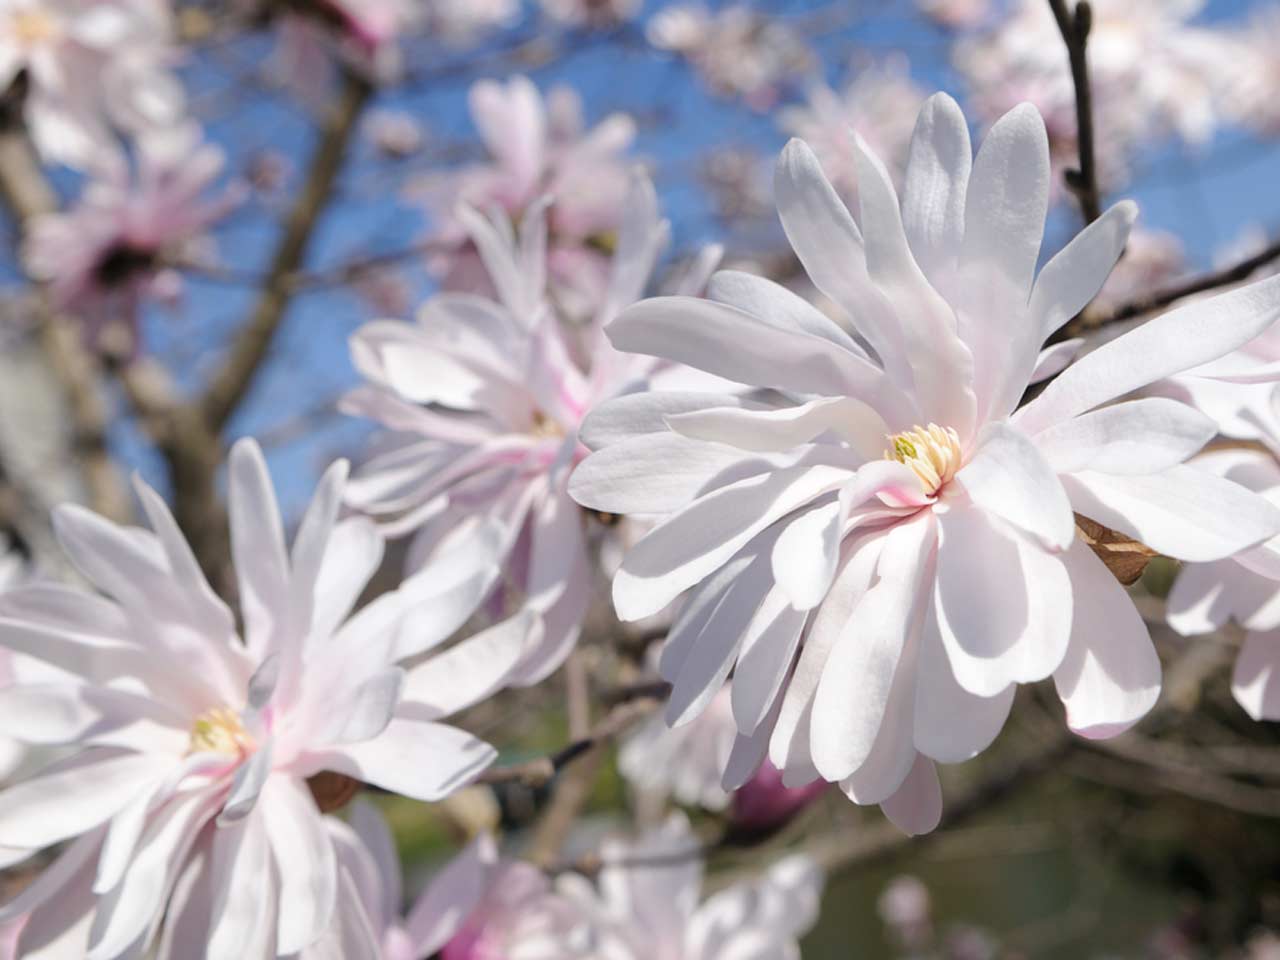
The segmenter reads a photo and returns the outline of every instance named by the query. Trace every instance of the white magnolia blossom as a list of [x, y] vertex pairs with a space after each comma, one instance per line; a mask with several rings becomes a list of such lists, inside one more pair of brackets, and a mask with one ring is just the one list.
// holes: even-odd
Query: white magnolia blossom
[[8, 89], [20, 72], [25, 71], [30, 84], [25, 105], [26, 120], [41, 157], [86, 171], [112, 165], [118, 160], [117, 132], [136, 134], [180, 120], [185, 100], [180, 84], [167, 72], [172, 25], [168, 0], [118, 0], [107, 4], [98, 0], [3, 0], [0, 4], [0, 91]]
[[900, 184], [916, 117], [925, 99], [925, 93], [911, 78], [907, 58], [898, 55], [860, 68], [840, 94], [821, 82], [810, 85], [807, 105], [787, 108], [780, 113], [780, 125], [787, 132], [809, 143], [820, 160], [827, 175], [842, 196], [856, 207], [857, 165], [854, 132], [886, 163], [896, 184]]
[[[255, 442], [245, 440], [233, 447], [229, 463], [231, 544], [245, 629], [210, 588], [161, 497], [139, 481], [136, 488], [152, 530], [120, 527], [80, 507], [63, 506], [54, 515], [58, 538], [76, 567], [102, 594], [48, 583], [23, 586], [0, 597], [0, 644], [67, 672], [65, 683], [16, 684], [0, 692], [0, 732], [37, 744], [73, 747], [71, 754], [0, 793], [0, 848], [10, 864], [54, 844], [71, 841], [38, 878], [0, 910], [0, 923], [22, 922], [19, 955], [100, 959], [142, 956], [266, 959], [298, 952], [326, 933], [341, 893], [333, 846], [305, 778], [329, 770], [421, 800], [437, 800], [472, 779], [496, 755], [492, 747], [440, 720], [491, 692], [536, 638], [537, 624], [527, 614], [435, 653], [474, 608], [490, 575], [486, 559], [459, 555], [351, 615], [351, 609], [382, 558], [382, 540], [366, 518], [337, 519], [348, 467], [341, 460], [327, 471], [288, 551], [265, 463]], [[409, 670], [395, 664], [416, 657]]]
[[533, 206], [551, 198], [546, 215], [548, 228], [547, 267], [553, 299], [576, 316], [587, 317], [600, 307], [609, 274], [607, 249], [620, 226], [631, 177], [631, 166], [624, 156], [635, 136], [635, 123], [629, 116], [615, 112], [587, 130], [579, 97], [567, 87], [555, 87], [545, 99], [530, 80], [518, 75], [503, 83], [487, 80], [474, 84], [469, 93], [470, 114], [490, 157], [489, 161], [426, 178], [417, 189], [434, 220], [430, 266], [448, 290], [474, 293], [492, 290], [490, 279], [465, 222], [458, 215], [461, 203], [485, 212], [501, 211], [517, 224]]
[[660, 668], [674, 687], [666, 716], [673, 725], [689, 721], [709, 703], [731, 670], [743, 779], [766, 754], [794, 785], [823, 777], [859, 803], [878, 803], [909, 833], [930, 830], [939, 820], [941, 798], [933, 761], [960, 762], [986, 749], [1004, 724], [1017, 685], [1053, 676], [1073, 730], [1090, 737], [1114, 736], [1145, 715], [1160, 688], [1160, 665], [1146, 628], [1123, 588], [1075, 532], [1073, 510], [1176, 559], [1210, 561], [1232, 556], [1280, 532], [1280, 512], [1247, 489], [1184, 463], [1215, 434], [1212, 421], [1170, 398], [1123, 399], [1142, 386], [1221, 357], [1258, 335], [1280, 316], [1280, 280], [1270, 280], [1169, 312], [1068, 365], [1034, 400], [1017, 410], [1028, 384], [1060, 360], [1040, 345], [1091, 300], [1119, 256], [1137, 211], [1129, 202], [1113, 207], [1036, 273], [1049, 192], [1049, 149], [1040, 115], [1026, 104], [997, 122], [974, 159], [964, 118], [952, 99], [938, 94], [926, 104], [917, 123], [901, 203], [881, 162], [859, 150], [860, 228], [850, 216], [806, 145], [794, 140], [780, 156], [775, 189], [781, 224], [813, 283], [847, 318], [843, 326], [770, 281], [730, 271], [712, 277], [708, 300], [659, 297], [627, 309], [607, 329], [614, 346], [679, 362], [775, 393], [772, 400], [731, 395], [653, 392], [608, 401], [587, 418], [581, 437], [595, 452], [578, 467], [569, 489], [590, 509], [667, 517], [630, 551], [612, 583], [615, 606], [624, 621], [643, 617], [692, 591], [665, 647]]
[[[1206, 143], [1219, 124], [1227, 81], [1222, 67], [1239, 59], [1238, 44], [1230, 34], [1190, 24], [1204, 6], [1204, 0], [1094, 0], [1088, 46], [1100, 173], [1104, 181], [1116, 183], [1124, 176], [1129, 153], [1143, 141], [1172, 135], [1192, 144]], [[1021, 101], [1030, 101], [1040, 110], [1048, 127], [1055, 169], [1077, 162], [1074, 88], [1060, 33], [1049, 4], [1043, 0], [1013, 0], [1011, 13], [999, 18], [992, 32], [962, 39], [956, 46], [955, 59], [980, 114], [990, 123]]]
[[454, 543], [477, 540], [492, 547], [510, 587], [542, 613], [546, 626], [543, 644], [529, 656], [522, 682], [535, 683], [555, 669], [574, 646], [596, 585], [591, 541], [610, 540], [621, 533], [609, 524], [589, 519], [567, 494], [569, 472], [584, 453], [577, 432], [584, 413], [603, 399], [645, 386], [663, 364], [615, 351], [602, 333], [604, 324], [641, 295], [669, 233], [649, 181], [637, 174], [627, 201], [602, 308], [593, 322], [583, 327], [561, 321], [546, 299], [547, 239], [543, 204], [528, 210], [517, 238], [504, 218], [492, 222], [467, 209], [461, 212], [498, 292], [497, 302], [466, 294], [440, 294], [425, 304], [415, 324], [379, 320], [361, 327], [351, 340], [353, 363], [369, 383], [343, 398], [343, 411], [377, 420], [393, 431], [376, 440], [374, 453], [348, 487], [348, 503], [377, 518], [388, 536], [414, 535], [407, 566], [411, 571]]
[[226, 215], [241, 199], [241, 187], [232, 186], [217, 194], [212, 192], [226, 162], [222, 148], [203, 141], [200, 129], [192, 123], [139, 139], [133, 171], [122, 163], [87, 183], [76, 206], [34, 218], [23, 246], [23, 260], [31, 275], [48, 283], [55, 306], [82, 319], [90, 339], [95, 340], [110, 327], [118, 327], [126, 339], [125, 350], [137, 347], [137, 324], [141, 305], [151, 300], [172, 304], [181, 296], [183, 285], [178, 266], [208, 258], [207, 229]]
[[638, 13], [642, 5], [642, 0], [540, 0], [541, 8], [546, 15], [557, 22], [574, 27], [615, 25], [629, 20]]
[[580, 908], [591, 932], [591, 947], [583, 952], [564, 955], [599, 960], [800, 960], [798, 940], [816, 922], [823, 884], [821, 871], [809, 856], [794, 854], [769, 867], [759, 878], [730, 886], [700, 903], [703, 871], [700, 843], [683, 814], [677, 813], [633, 842], [617, 840], [604, 844], [599, 852], [603, 867], [594, 886], [582, 876], [565, 875], [556, 888]]
[[728, 807], [732, 795], [721, 783], [737, 734], [730, 703], [730, 688], [726, 686], [711, 701], [704, 712], [691, 723], [672, 730], [658, 712], [649, 717], [621, 742], [617, 760], [619, 773], [635, 787], [653, 793], [671, 797], [680, 804], [719, 812]]
[[954, 29], [968, 29], [979, 25], [989, 17], [998, 5], [992, 0], [917, 0], [918, 5], [925, 14], [943, 26]]
[[445, 960], [565, 960], [561, 947], [582, 925], [573, 906], [553, 892], [548, 877], [530, 864], [500, 860], [493, 839], [481, 834], [432, 877], [406, 914], [401, 914], [402, 897], [401, 870], [394, 840], [383, 818], [370, 803], [359, 800], [352, 806], [349, 824], [331, 817], [325, 821], [334, 845], [343, 887], [330, 929], [323, 939], [303, 952], [298, 960], [417, 960], [438, 955]]

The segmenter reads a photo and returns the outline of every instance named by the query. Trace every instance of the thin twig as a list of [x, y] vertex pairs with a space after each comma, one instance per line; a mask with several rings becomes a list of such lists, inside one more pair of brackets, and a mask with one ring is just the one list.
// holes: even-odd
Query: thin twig
[[1078, 0], [1073, 12], [1067, 9], [1066, 0], [1048, 0], [1067, 49], [1075, 92], [1079, 159], [1079, 170], [1066, 170], [1064, 176], [1067, 184], [1079, 201], [1086, 223], [1091, 223], [1101, 216], [1101, 202], [1097, 174], [1092, 102], [1087, 53], [1087, 43], [1092, 24], [1092, 9], [1088, 0]]

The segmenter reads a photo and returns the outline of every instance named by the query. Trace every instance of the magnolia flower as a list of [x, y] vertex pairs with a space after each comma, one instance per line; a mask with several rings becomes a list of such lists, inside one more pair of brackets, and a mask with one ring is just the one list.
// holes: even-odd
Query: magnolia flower
[[0, 90], [8, 90], [20, 72], [25, 74], [30, 84], [25, 103], [26, 120], [38, 150], [45, 159], [85, 170], [114, 166], [118, 158], [116, 131], [137, 134], [153, 127], [174, 124], [181, 116], [184, 98], [180, 84], [165, 70], [171, 31], [169, 4], [163, 0], [117, 0], [108, 4], [94, 0], [6, 0], [0, 7]]
[[351, 339], [353, 362], [369, 383], [343, 399], [344, 412], [376, 419], [391, 429], [348, 488], [348, 503], [376, 517], [388, 536], [415, 535], [407, 563], [411, 571], [454, 542], [477, 539], [491, 544], [511, 588], [542, 613], [547, 625], [543, 643], [530, 657], [522, 682], [535, 683], [557, 668], [574, 644], [593, 593], [592, 543], [617, 536], [610, 519], [590, 520], [567, 494], [568, 473], [584, 452], [578, 441], [578, 426], [585, 412], [602, 399], [642, 386], [660, 365], [652, 360], [617, 354], [601, 334], [602, 325], [640, 296], [667, 238], [667, 224], [659, 219], [652, 185], [637, 175], [629, 195], [601, 313], [586, 328], [562, 323], [545, 300], [547, 231], [543, 204], [529, 209], [516, 238], [504, 218], [491, 222], [465, 208], [460, 212], [499, 294], [496, 302], [470, 295], [442, 294], [426, 302], [416, 325], [380, 320], [361, 327]]
[[732, 770], [737, 729], [732, 714], [730, 686], [717, 692], [705, 711], [690, 723], [672, 730], [657, 713], [650, 717], [622, 742], [618, 757], [619, 773], [637, 788], [664, 796], [669, 795], [681, 804], [717, 811], [731, 809], [730, 825], [744, 830], [763, 831], [772, 829], [785, 822], [820, 794], [827, 785], [819, 781], [797, 789], [784, 786], [780, 773], [767, 761], [743, 784], [731, 793], [721, 782], [736, 777]]
[[1135, 227], [1130, 233], [1124, 254], [1091, 305], [1091, 309], [1105, 315], [1157, 290], [1166, 288], [1186, 271], [1187, 263], [1184, 248], [1178, 236], [1168, 232]]
[[450, 44], [464, 44], [473, 42], [490, 30], [513, 25], [519, 19], [521, 11], [520, 0], [427, 0], [421, 7], [426, 27], [433, 36]]
[[990, 14], [993, 6], [992, 0], [917, 0], [919, 6], [926, 15], [940, 24], [951, 29], [966, 29], [975, 27], [985, 21]]
[[810, 86], [807, 106], [786, 108], [780, 115], [782, 129], [810, 143], [832, 183], [846, 200], [856, 200], [857, 168], [854, 132], [888, 165], [896, 184], [900, 184], [916, 116], [926, 95], [911, 79], [906, 58], [898, 55], [860, 69], [839, 95], [821, 82]]
[[[1093, 0], [1089, 49], [1100, 172], [1105, 182], [1116, 183], [1124, 176], [1128, 153], [1144, 142], [1171, 135], [1191, 144], [1206, 143], [1216, 129], [1222, 102], [1222, 64], [1235, 60], [1237, 43], [1227, 34], [1188, 24], [1204, 5], [1203, 0]], [[1001, 18], [994, 32], [961, 40], [956, 49], [956, 62], [981, 113], [991, 122], [1019, 101], [1032, 101], [1046, 119], [1056, 168], [1077, 158], [1073, 84], [1061, 37], [1049, 4], [1039, 0], [1015, 0], [1011, 14]]]
[[812, 55], [803, 39], [786, 24], [759, 14], [742, 5], [729, 5], [713, 13], [700, 3], [668, 6], [652, 17], [647, 28], [647, 37], [652, 46], [679, 54], [687, 59], [715, 91], [727, 96], [741, 96], [752, 109], [765, 110], [774, 105], [785, 85], [811, 67]]
[[320, 942], [304, 951], [299, 960], [324, 960], [335, 957], [365, 960], [417, 960], [438, 955], [443, 960], [565, 960], [556, 947], [571, 939], [580, 922], [571, 906], [552, 892], [549, 878], [528, 863], [499, 861], [496, 846], [487, 834], [478, 837], [432, 877], [407, 914], [401, 916], [401, 872], [394, 841], [384, 820], [372, 805], [358, 800], [352, 807], [350, 825], [331, 817], [326, 820], [340, 872], [349, 888], [339, 902], [330, 931]]
[[603, 864], [596, 887], [580, 875], [561, 876], [557, 889], [579, 907], [591, 931], [592, 947], [586, 954], [593, 960], [728, 960], [741, 957], [799, 960], [798, 940], [816, 921], [823, 882], [819, 867], [806, 855], [796, 854], [777, 862], [755, 881], [742, 882], [721, 891], [699, 904], [704, 870], [698, 842], [683, 814], [672, 814], [663, 825], [649, 831], [634, 842], [611, 841], [599, 851]]
[[566, 87], [553, 90], [545, 102], [536, 87], [520, 75], [503, 84], [485, 80], [472, 86], [469, 96], [471, 115], [492, 161], [427, 179], [419, 190], [436, 222], [430, 266], [450, 291], [491, 292], [485, 266], [458, 211], [460, 202], [481, 211], [500, 211], [517, 224], [533, 206], [549, 195], [547, 265], [554, 299], [575, 314], [588, 315], [599, 307], [609, 272], [606, 250], [612, 247], [620, 224], [630, 176], [628, 162], [622, 157], [636, 135], [633, 120], [622, 114], [612, 114], [591, 130], [585, 129], [579, 97]]
[[[0, 644], [69, 673], [65, 683], [18, 684], [0, 691], [0, 731], [32, 743], [74, 747], [74, 752], [0, 794], [0, 845], [7, 863], [63, 841], [71, 842], [32, 884], [0, 910], [0, 923], [25, 917], [18, 954], [42, 950], [97, 960], [128, 956], [263, 958], [292, 954], [312, 944], [329, 926], [341, 885], [332, 846], [305, 779], [329, 770], [421, 800], [436, 800], [467, 782], [495, 757], [492, 747], [439, 720], [498, 687], [537, 631], [528, 614], [422, 659], [469, 616], [491, 576], [486, 559], [463, 555], [348, 615], [382, 556], [382, 541], [364, 518], [336, 520], [348, 468], [342, 460], [328, 469], [288, 551], [265, 463], [256, 444], [245, 439], [231, 450], [228, 481], [232, 548], [244, 625], [242, 642], [231, 612], [213, 593], [161, 497], [139, 480], [136, 488], [152, 530], [119, 527], [77, 506], [60, 507], [53, 518], [59, 540], [81, 574], [103, 594], [52, 584], [25, 585], [0, 597]], [[407, 657], [419, 658], [410, 670], [395, 665]]]
[[204, 232], [224, 216], [239, 199], [240, 190], [233, 186], [214, 198], [207, 195], [223, 170], [224, 154], [219, 147], [202, 141], [199, 129], [193, 125], [142, 139], [137, 144], [136, 171], [118, 168], [85, 186], [78, 204], [69, 210], [42, 215], [34, 220], [23, 248], [23, 259], [32, 275], [48, 283], [54, 305], [83, 319], [89, 339], [96, 341], [110, 329], [124, 335], [121, 353], [136, 349], [140, 307], [149, 300], [173, 303], [181, 294], [183, 280], [173, 264], [199, 259], [208, 247]]
[[634, 17], [642, 5], [641, 0], [540, 0], [541, 8], [546, 15], [557, 22], [574, 27], [593, 27], [608, 26], [622, 23]]
[[1091, 300], [1122, 250], [1137, 208], [1122, 202], [1080, 234], [1036, 274], [1050, 185], [1045, 127], [1033, 107], [1019, 107], [997, 123], [973, 160], [965, 120], [955, 103], [941, 93], [927, 102], [918, 121], [900, 204], [884, 165], [859, 145], [860, 230], [833, 190], [808, 146], [793, 140], [780, 156], [775, 193], [784, 230], [813, 283], [845, 314], [845, 327], [769, 281], [729, 271], [712, 277], [709, 300], [659, 297], [628, 308], [607, 329], [615, 347], [662, 357], [774, 392], [773, 397], [657, 392], [609, 400], [594, 411], [580, 434], [593, 453], [577, 469], [569, 489], [588, 508], [665, 517], [627, 556], [613, 581], [614, 604], [623, 621], [645, 616], [692, 591], [662, 653], [661, 672], [674, 685], [666, 717], [675, 726], [698, 715], [733, 670], [733, 710], [744, 752], [771, 759], [793, 786], [823, 777], [859, 803], [878, 803], [909, 833], [932, 829], [941, 813], [934, 761], [960, 762], [986, 749], [1004, 723], [1018, 684], [1054, 677], [1072, 729], [1089, 737], [1110, 737], [1136, 722], [1152, 705], [1160, 687], [1160, 666], [1145, 626], [1123, 589], [1075, 532], [1073, 510], [1171, 557], [1204, 562], [1233, 556], [1280, 531], [1280, 512], [1245, 488], [1184, 464], [1216, 431], [1205, 416], [1168, 398], [1121, 399], [1140, 387], [1229, 353], [1280, 317], [1280, 280], [1271, 280], [1167, 313], [1067, 366], [1029, 405], [1016, 409], [1029, 384], [1058, 359], [1040, 344]]

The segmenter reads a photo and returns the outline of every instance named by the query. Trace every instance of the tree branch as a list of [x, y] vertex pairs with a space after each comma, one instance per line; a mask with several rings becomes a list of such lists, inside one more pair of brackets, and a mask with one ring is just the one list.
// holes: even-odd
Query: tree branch
[[1101, 202], [1097, 176], [1093, 113], [1087, 54], [1087, 43], [1092, 24], [1092, 8], [1088, 0], [1078, 0], [1073, 12], [1068, 11], [1065, 0], [1048, 0], [1067, 49], [1075, 92], [1079, 169], [1068, 169], [1064, 175], [1067, 184], [1079, 201], [1086, 223], [1091, 223], [1101, 216]]

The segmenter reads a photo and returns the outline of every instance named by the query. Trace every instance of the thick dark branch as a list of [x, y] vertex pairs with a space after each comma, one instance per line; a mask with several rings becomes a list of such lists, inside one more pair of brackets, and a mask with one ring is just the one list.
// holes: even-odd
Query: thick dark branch
[[1092, 9], [1088, 0], [1078, 0], [1073, 12], [1067, 9], [1066, 0], [1048, 0], [1067, 49], [1076, 98], [1077, 136], [1080, 168], [1066, 171], [1065, 178], [1068, 186], [1077, 197], [1087, 223], [1093, 223], [1101, 214], [1101, 200], [1097, 177], [1094, 122], [1087, 54], [1087, 44], [1092, 22]]
[[373, 91], [369, 82], [354, 72], [345, 73], [340, 99], [326, 123], [304, 187], [288, 217], [269, 270], [261, 297], [250, 320], [240, 332], [221, 370], [215, 375], [201, 403], [205, 419], [212, 433], [219, 434], [251, 386], [270, 348], [294, 292], [293, 277], [302, 264], [315, 226], [326, 207], [348, 146], [361, 114]]
[[1072, 335], [1111, 324], [1128, 320], [1156, 311], [1186, 297], [1243, 282], [1259, 269], [1280, 260], [1280, 240], [1276, 240], [1258, 253], [1232, 266], [1205, 274], [1129, 302], [1103, 315], [1093, 316], [1087, 312], [1075, 322], [1072, 328]]

